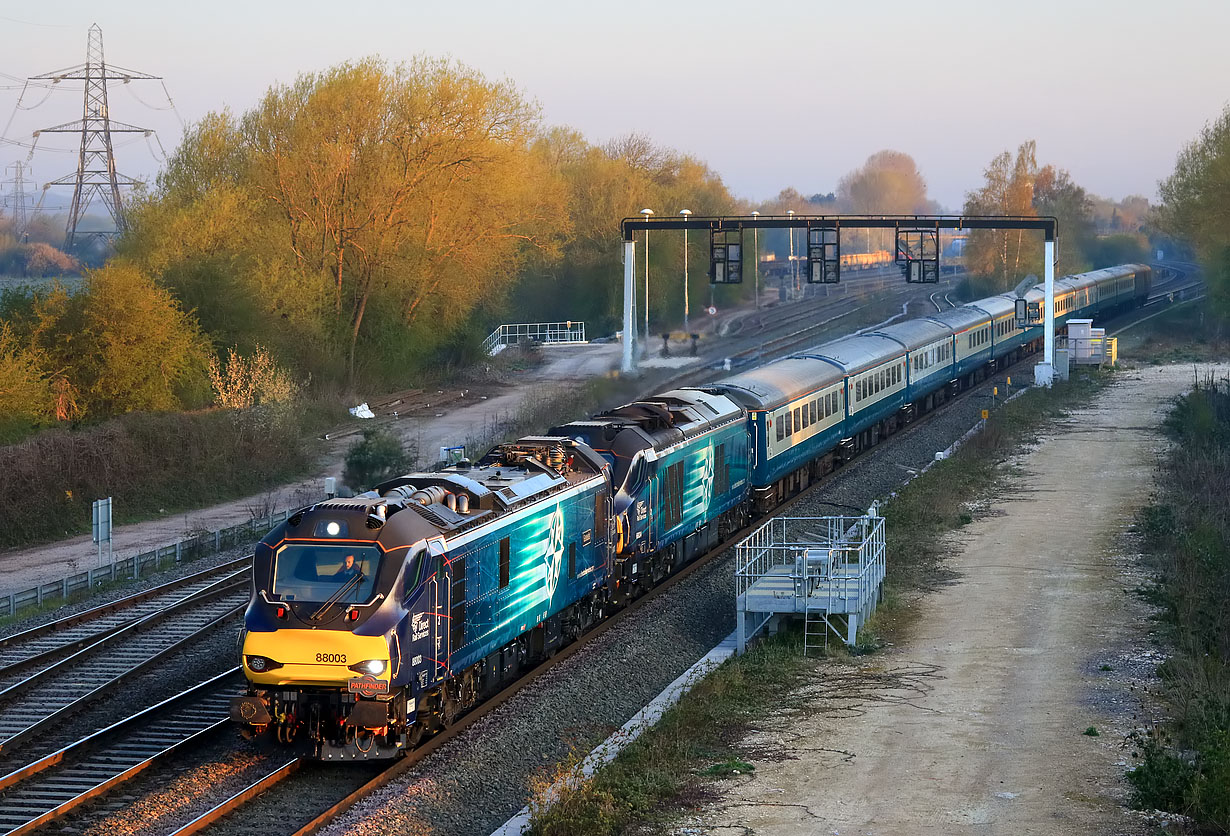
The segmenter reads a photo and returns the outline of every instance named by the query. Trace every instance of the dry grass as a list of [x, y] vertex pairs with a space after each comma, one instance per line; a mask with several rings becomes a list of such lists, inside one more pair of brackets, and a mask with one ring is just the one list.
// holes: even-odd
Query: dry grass
[[72, 536], [90, 529], [92, 500], [113, 496], [117, 524], [196, 508], [256, 492], [299, 477], [311, 468], [313, 456], [312, 442], [306, 441], [302, 415], [255, 410], [246, 412], [212, 411], [193, 413], [135, 413], [77, 431], [56, 429], [42, 432], [24, 441], [0, 449], [0, 547], [22, 546]]

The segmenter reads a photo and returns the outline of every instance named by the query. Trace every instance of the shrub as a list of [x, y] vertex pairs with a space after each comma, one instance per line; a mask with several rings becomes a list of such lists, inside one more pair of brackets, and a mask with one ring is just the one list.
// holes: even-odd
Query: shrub
[[268, 351], [263, 347], [258, 345], [254, 353], [247, 359], [231, 348], [224, 364], [215, 357], [209, 359], [208, 374], [218, 405], [233, 409], [242, 409], [264, 404], [290, 403], [297, 396], [297, 387], [286, 372], [278, 366]]
[[0, 420], [11, 421], [38, 422], [47, 417], [51, 406], [51, 395], [47, 375], [41, 364], [39, 355], [24, 348], [14, 334], [8, 322], [0, 322]]
[[363, 430], [362, 439], [355, 444], [346, 455], [343, 479], [346, 484], [357, 490], [364, 490], [382, 481], [404, 473], [412, 466], [399, 438], [385, 431], [377, 429]]
[[1230, 833], [1230, 612], [1225, 603], [1230, 596], [1230, 519], [1224, 497], [1230, 482], [1230, 382], [1205, 380], [1194, 391], [1177, 400], [1165, 426], [1175, 442], [1162, 469], [1159, 502], [1140, 513], [1140, 525], [1159, 573], [1159, 585], [1147, 591], [1150, 600], [1159, 605], [1174, 653], [1159, 670], [1174, 721], [1156, 733], [1137, 737], [1141, 762], [1129, 775], [1133, 805], [1190, 815], [1202, 828]]
[[114, 497], [117, 523], [193, 508], [257, 492], [302, 475], [312, 464], [311, 450], [304, 445], [297, 415], [287, 414], [274, 419], [258, 410], [235, 412], [213, 411], [193, 413], [133, 413], [82, 430], [50, 429], [0, 451], [0, 547], [24, 546], [89, 530], [92, 499]]

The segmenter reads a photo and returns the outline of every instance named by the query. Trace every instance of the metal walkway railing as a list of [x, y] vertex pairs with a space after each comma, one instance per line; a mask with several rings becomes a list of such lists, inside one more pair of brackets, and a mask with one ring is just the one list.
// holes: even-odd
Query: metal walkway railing
[[864, 516], [782, 517], [769, 520], [736, 546], [736, 613], [740, 647], [772, 617], [804, 615], [806, 649], [814, 649], [822, 634], [826, 644], [828, 631], [840, 633], [833, 619], [837, 615], [846, 628], [843, 638], [849, 645], [855, 642], [858, 624], [868, 618], [876, 605], [885, 573], [885, 547], [884, 522], [875, 503]]
[[552, 323], [507, 324], [501, 325], [483, 342], [483, 350], [489, 355], [496, 355], [507, 346], [529, 341], [545, 344], [573, 343], [578, 344], [586, 343], [585, 323], [568, 321]]

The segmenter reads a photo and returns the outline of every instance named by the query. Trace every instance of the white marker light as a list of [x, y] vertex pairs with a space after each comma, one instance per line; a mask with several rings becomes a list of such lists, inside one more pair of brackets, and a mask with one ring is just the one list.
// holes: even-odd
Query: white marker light
[[326, 529], [327, 533], [331, 536], [337, 536], [340, 532], [341, 529], [339, 523], [335, 522], [328, 522]]

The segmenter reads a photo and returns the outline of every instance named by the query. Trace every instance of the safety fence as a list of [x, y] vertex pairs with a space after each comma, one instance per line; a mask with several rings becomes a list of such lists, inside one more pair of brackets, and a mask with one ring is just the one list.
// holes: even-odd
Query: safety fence
[[507, 346], [528, 342], [544, 344], [574, 343], [578, 344], [587, 342], [585, 334], [585, 323], [568, 321], [552, 323], [505, 324], [500, 326], [484, 341], [483, 348], [488, 355], [496, 355]]
[[66, 601], [73, 596], [107, 584], [132, 582], [176, 565], [230, 549], [250, 544], [287, 519], [290, 510], [284, 510], [263, 518], [255, 518], [240, 524], [210, 532], [201, 532], [171, 544], [124, 558], [118, 558], [107, 564], [92, 569], [77, 571], [63, 577], [27, 589], [0, 595], [0, 618], [16, 615], [39, 608], [49, 603]]

